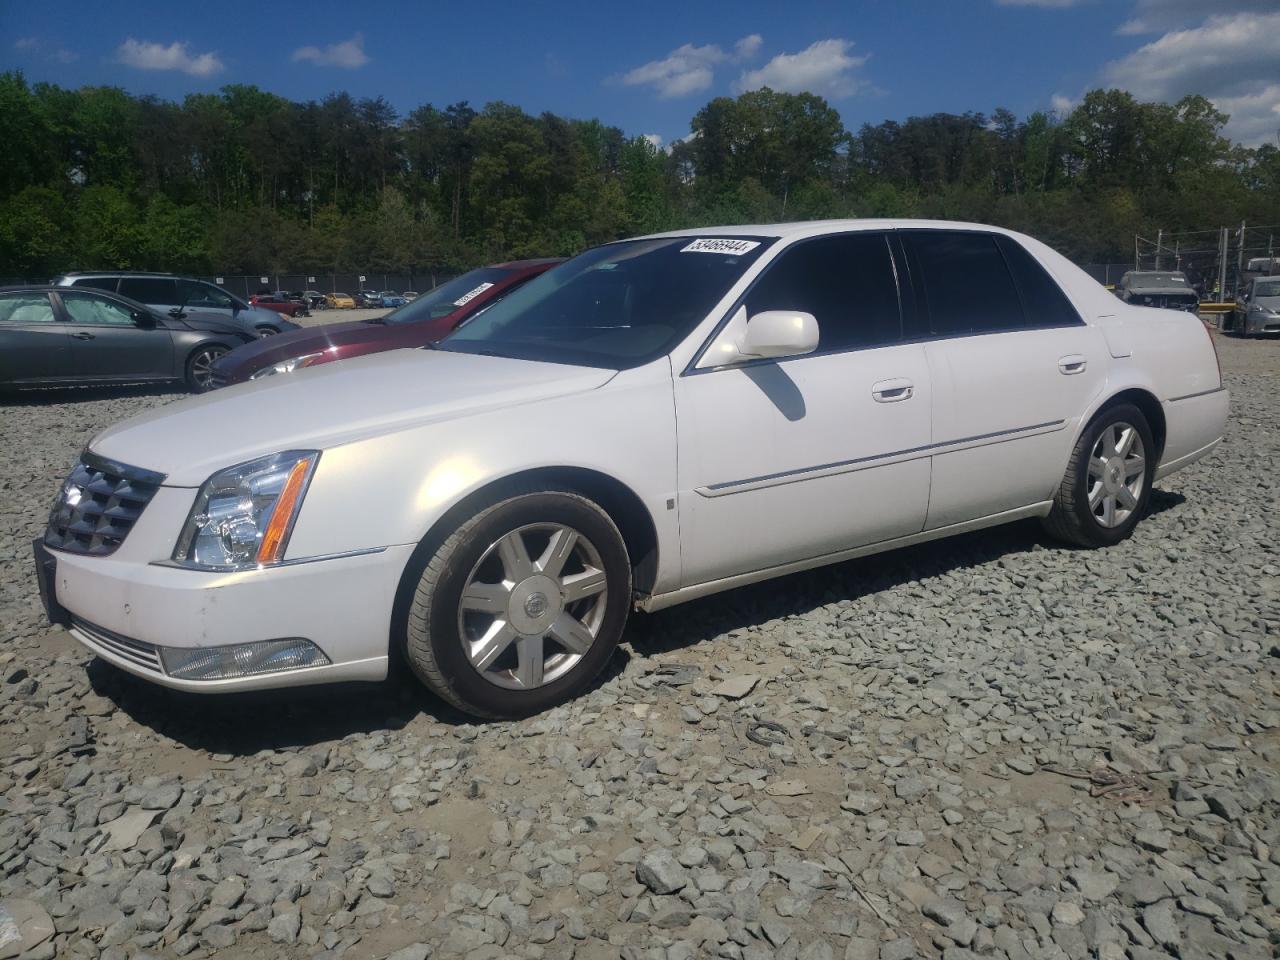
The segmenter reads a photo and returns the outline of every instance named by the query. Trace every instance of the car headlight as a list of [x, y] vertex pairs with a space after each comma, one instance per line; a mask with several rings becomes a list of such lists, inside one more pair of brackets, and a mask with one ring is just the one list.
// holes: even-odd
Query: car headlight
[[254, 380], [278, 374], [290, 373], [314, 364], [320, 361], [325, 355], [324, 351], [318, 352], [291, 358], [270, 365], [260, 369], [251, 374], [249, 379]]
[[177, 564], [196, 569], [221, 571], [251, 569], [281, 562], [308, 484], [320, 455], [318, 451], [287, 451], [228, 468], [211, 476], [200, 489], [171, 558]]

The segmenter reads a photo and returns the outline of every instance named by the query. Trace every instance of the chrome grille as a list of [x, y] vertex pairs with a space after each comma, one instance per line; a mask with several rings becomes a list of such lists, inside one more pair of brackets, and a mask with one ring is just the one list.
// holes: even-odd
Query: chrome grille
[[63, 485], [51, 512], [44, 540], [46, 545], [54, 549], [99, 556], [109, 555], [119, 547], [164, 479], [164, 475], [114, 462], [86, 451]]
[[142, 669], [159, 674], [163, 673], [158, 647], [150, 644], [128, 638], [92, 624], [77, 617], [72, 617], [72, 627], [83, 643], [96, 653], [104, 652], [115, 655]]

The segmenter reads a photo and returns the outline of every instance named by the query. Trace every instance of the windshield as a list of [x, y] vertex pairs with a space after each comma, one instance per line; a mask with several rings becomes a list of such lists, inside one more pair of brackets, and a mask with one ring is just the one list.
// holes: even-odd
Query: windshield
[[[385, 316], [382, 320], [389, 324], [436, 319], [451, 314], [509, 275], [509, 270], [487, 267], [472, 271], [438, 286]], [[385, 296], [399, 296], [392, 292], [387, 292]]]
[[1130, 278], [1130, 286], [1134, 288], [1187, 285], [1187, 278], [1181, 273], [1145, 273], [1141, 274], [1132, 274]]
[[773, 240], [761, 237], [699, 238], [687, 236], [622, 242], [592, 249], [528, 283], [475, 317], [440, 344], [441, 349], [618, 369], [637, 366], [664, 354], [700, 322]]
[[1253, 289], [1255, 297], [1262, 298], [1280, 297], [1280, 279], [1265, 282], [1255, 281]]

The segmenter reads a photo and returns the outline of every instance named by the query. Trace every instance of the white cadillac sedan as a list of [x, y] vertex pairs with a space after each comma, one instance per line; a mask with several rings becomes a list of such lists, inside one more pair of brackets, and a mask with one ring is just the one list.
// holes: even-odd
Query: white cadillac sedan
[[1210, 335], [1194, 313], [1126, 306], [1055, 251], [1028, 237], [976, 224], [867, 220], [710, 228], [638, 238], [594, 248], [534, 280], [429, 349], [396, 351], [287, 373], [175, 403], [107, 429], [92, 440], [59, 493], [35, 559], [48, 614], [103, 660], [160, 684], [198, 692], [381, 678], [399, 657], [434, 691], [466, 712], [493, 717], [526, 716], [584, 691], [612, 655], [632, 606], [648, 611], [786, 573], [1026, 517], [1040, 517], [1051, 534], [1070, 544], [1103, 548], [1128, 536], [1144, 513], [1154, 482], [1206, 455], [1222, 440], [1228, 404]]

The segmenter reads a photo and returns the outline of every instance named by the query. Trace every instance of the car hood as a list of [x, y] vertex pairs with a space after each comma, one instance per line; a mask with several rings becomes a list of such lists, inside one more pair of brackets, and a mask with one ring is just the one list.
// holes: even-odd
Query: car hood
[[1193, 298], [1197, 297], [1196, 291], [1191, 287], [1184, 285], [1160, 285], [1158, 286], [1148, 286], [1131, 288], [1129, 292], [1130, 297], [1147, 296], [1166, 296], [1175, 295]]
[[243, 334], [251, 332], [240, 319], [217, 313], [196, 311], [188, 311], [180, 318], [167, 318], [166, 322], [173, 325], [180, 325], [190, 330], [220, 333], [230, 333]]
[[610, 370], [420, 349], [391, 351], [258, 380], [169, 404], [107, 428], [90, 442], [90, 450], [108, 458], [166, 474], [166, 486], [198, 486], [216, 470], [288, 449], [323, 449], [412, 427], [503, 407], [519, 407], [534, 401], [595, 389], [616, 375]]
[[281, 334], [256, 340], [227, 355], [219, 363], [223, 369], [252, 372], [274, 363], [334, 347], [368, 343], [386, 339], [387, 326], [363, 323], [359, 321], [324, 325], [317, 327], [303, 327]]

